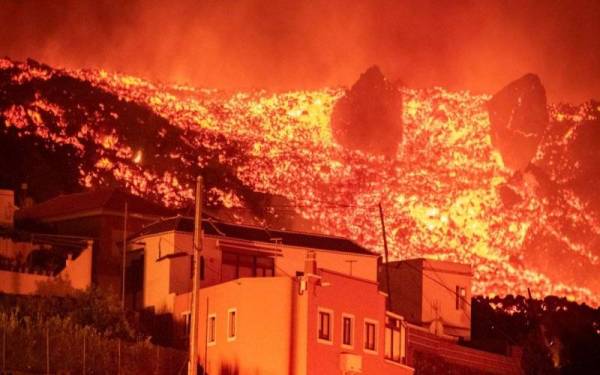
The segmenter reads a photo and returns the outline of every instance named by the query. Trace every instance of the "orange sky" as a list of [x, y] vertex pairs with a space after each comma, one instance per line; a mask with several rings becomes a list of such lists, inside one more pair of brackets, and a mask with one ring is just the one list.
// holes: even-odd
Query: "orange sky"
[[493, 93], [510, 81], [528, 72], [539, 73], [552, 101], [580, 102], [592, 98], [600, 99], [600, 4], [596, 1], [346, 1], [172, 1], [82, 1], [0, 1], [0, 54], [19, 60], [32, 57], [48, 64], [73, 68], [98, 67], [139, 75], [149, 78], [217, 88], [243, 88], [254, 87], [281, 90], [351, 84], [369, 65], [378, 64], [389, 77], [400, 80], [413, 87], [440, 85], [450, 88]]

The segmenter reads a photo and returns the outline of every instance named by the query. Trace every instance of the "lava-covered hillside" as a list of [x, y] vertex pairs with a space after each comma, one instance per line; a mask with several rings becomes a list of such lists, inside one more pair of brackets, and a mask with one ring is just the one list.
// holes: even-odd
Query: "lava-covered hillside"
[[228, 209], [230, 219], [243, 220], [253, 219], [274, 225], [305, 228], [349, 237], [368, 247], [381, 252], [382, 240], [377, 205], [382, 202], [392, 257], [431, 257], [470, 263], [474, 266], [474, 294], [524, 294], [529, 287], [536, 297], [553, 294], [597, 305], [600, 283], [596, 276], [600, 268], [600, 202], [595, 193], [600, 188], [596, 147], [600, 144], [599, 103], [590, 102], [580, 106], [548, 105], [548, 127], [539, 137], [537, 151], [526, 167], [514, 172], [504, 165], [501, 153], [493, 147], [487, 104], [492, 96], [448, 91], [441, 88], [422, 89], [397, 88], [402, 99], [401, 140], [395, 157], [348, 149], [337, 142], [329, 125], [335, 103], [346, 94], [343, 89], [278, 93], [257, 92], [228, 92], [154, 83], [136, 77], [91, 70], [70, 71], [54, 69], [31, 61], [21, 63], [0, 59], [0, 103], [1, 145], [9, 148], [11, 156], [3, 151], [2, 183], [17, 186], [35, 168], [43, 176], [44, 168], [28, 159], [30, 154], [53, 171], [46, 171], [58, 191], [113, 184], [172, 206], [184, 207], [192, 201], [194, 176], [202, 171], [206, 181], [206, 206]]

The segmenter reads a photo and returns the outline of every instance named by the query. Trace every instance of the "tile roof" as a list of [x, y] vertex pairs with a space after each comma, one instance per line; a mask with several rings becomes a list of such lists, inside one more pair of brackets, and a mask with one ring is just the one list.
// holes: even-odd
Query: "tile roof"
[[[357, 254], [370, 255], [379, 255], [371, 251], [346, 238], [313, 233], [276, 230], [258, 227], [226, 223], [210, 219], [203, 219], [202, 226], [204, 233], [209, 235], [220, 236], [259, 242], [272, 243], [277, 239], [284, 245], [345, 252]], [[193, 232], [194, 228], [194, 220], [188, 217], [176, 216], [150, 224], [134, 235], [130, 238], [135, 238], [147, 235], [171, 231]]]
[[143, 214], [156, 217], [173, 215], [174, 211], [137, 196], [120, 191], [116, 189], [99, 189], [73, 194], [61, 195], [27, 208], [15, 211], [15, 219], [46, 219], [81, 214], [87, 212], [100, 210], [121, 212], [124, 209], [125, 199], [128, 203], [128, 210], [132, 213]]

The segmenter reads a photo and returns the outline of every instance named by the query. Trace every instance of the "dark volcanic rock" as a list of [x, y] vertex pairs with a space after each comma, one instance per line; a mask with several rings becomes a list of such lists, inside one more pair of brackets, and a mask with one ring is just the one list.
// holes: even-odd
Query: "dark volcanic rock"
[[515, 170], [524, 168], [535, 155], [537, 148], [548, 125], [548, 118], [546, 94], [539, 77], [533, 74], [528, 74], [511, 83], [495, 94], [488, 104], [488, 109], [491, 125], [491, 137], [494, 147], [499, 150], [506, 166]]
[[388, 81], [376, 65], [367, 70], [344, 96], [336, 103], [332, 115], [332, 131], [336, 140], [345, 147], [393, 157], [396, 155], [398, 145], [402, 139], [402, 96], [397, 87]]
[[[289, 204], [283, 197], [257, 191], [236, 176], [235, 167], [224, 160], [242, 159], [248, 146], [243, 140], [228, 140], [221, 134], [198, 133], [177, 127], [142, 103], [123, 100], [117, 95], [60, 70], [56, 70], [29, 59], [26, 64], [16, 64], [11, 67], [0, 67], [0, 188], [18, 190], [22, 182], [28, 184], [30, 196], [37, 201], [43, 201], [59, 194], [83, 191], [82, 176], [93, 176], [92, 185], [97, 188], [112, 187], [129, 190], [129, 183], [116, 177], [114, 170], [117, 165], [127, 166], [135, 176], [146, 179], [148, 188], [143, 191], [130, 191], [152, 201], [161, 202], [167, 190], [159, 188], [160, 177], [168, 173], [178, 180], [179, 188], [173, 187], [175, 192], [186, 186], [193, 186], [197, 175], [203, 174], [206, 191], [217, 190], [235, 193], [246, 208], [244, 219], [248, 221], [255, 218], [277, 227], [291, 227], [298, 219], [283, 210], [264, 210], [265, 206], [276, 204], [284, 207]], [[135, 150], [143, 150], [143, 159], [139, 164], [119, 154], [126, 147]], [[23, 74], [27, 76], [32, 68], [47, 74], [48, 78], [13, 79]], [[118, 141], [115, 147], [106, 147], [97, 139], [108, 134], [114, 135]], [[22, 108], [25, 114], [19, 124], [6, 115], [14, 108]], [[182, 208], [190, 204], [182, 193], [174, 203]], [[208, 200], [207, 206], [215, 211], [223, 208], [221, 203]], [[104, 168], [95, 167], [101, 158], [109, 159], [110, 165]], [[79, 147], [56, 139], [77, 139]], [[45, 103], [45, 107], [34, 107], [36, 100]], [[27, 113], [28, 109], [40, 116], [36, 118]], [[221, 144], [220, 148], [210, 147], [214, 144]], [[48, 110], [50, 105], [59, 111]], [[170, 155], [177, 155], [176, 161]]]
[[600, 196], [598, 192], [600, 188], [600, 154], [598, 150], [600, 143], [600, 116], [594, 119], [586, 120], [564, 127], [559, 127], [553, 123], [547, 134], [547, 136], [552, 145], [545, 146], [544, 158], [537, 162], [547, 175], [553, 176], [557, 183], [563, 188], [573, 191], [587, 204], [589, 209], [593, 209], [596, 213], [600, 215]]

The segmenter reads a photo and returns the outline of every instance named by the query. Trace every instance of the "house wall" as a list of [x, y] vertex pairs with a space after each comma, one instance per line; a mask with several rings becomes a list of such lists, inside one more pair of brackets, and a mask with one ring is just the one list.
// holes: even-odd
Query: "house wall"
[[[190, 233], [170, 231], [146, 236], [131, 241], [144, 244], [143, 296], [143, 308], [153, 307], [156, 312], [172, 312], [176, 320], [182, 320], [181, 313], [189, 310], [189, 297], [192, 286], [191, 267], [193, 243], [193, 237]], [[220, 253], [216, 248], [214, 239], [204, 237], [203, 243], [202, 254], [206, 259], [211, 259], [209, 267], [205, 268], [205, 274], [208, 278], [201, 282], [202, 288], [219, 283], [219, 273], [209, 271], [215, 268], [215, 264], [220, 261]]]
[[[312, 250], [316, 252], [319, 266], [350, 275], [350, 267], [352, 267], [352, 275], [372, 281], [377, 281], [377, 271], [378, 257], [374, 255], [363, 255], [334, 251], [287, 246], [282, 244], [276, 245], [270, 244], [256, 243], [260, 246], [268, 246], [281, 251], [280, 256], [275, 256], [275, 274], [279, 276], [295, 276], [297, 271], [304, 271], [304, 262], [308, 251]], [[205, 287], [217, 284], [224, 281], [221, 277], [221, 251], [218, 244], [220, 238], [211, 236], [204, 236], [201, 253], [205, 260], [205, 277], [200, 286]], [[175, 241], [177, 248], [191, 252], [193, 245], [193, 234], [184, 232], [175, 232]], [[184, 267], [190, 265], [189, 260], [181, 263]], [[253, 242], [245, 241], [240, 242], [247, 242], [250, 247]]]
[[172, 255], [176, 251], [173, 231], [157, 235], [145, 237], [137, 241], [144, 242], [145, 253], [144, 254], [144, 277], [143, 306], [146, 308], [153, 307], [156, 313], [169, 312], [173, 312], [174, 295], [170, 290], [171, 270], [171, 264], [168, 255]]
[[[443, 333], [470, 339], [470, 322], [471, 310], [470, 305], [472, 272], [470, 266], [450, 262], [419, 259], [398, 262], [391, 262], [389, 266], [382, 265], [380, 275], [380, 289], [386, 291], [386, 285], [385, 272], [389, 267], [391, 295], [391, 311], [404, 317], [407, 321], [427, 328], [436, 319], [443, 321]], [[456, 286], [464, 287], [466, 291], [465, 302], [460, 309], [456, 309]]]
[[[123, 216], [99, 213], [96, 215], [79, 217], [42, 219], [45, 223], [54, 228], [58, 234], [80, 236], [96, 238], [94, 245], [92, 268], [92, 277], [93, 283], [118, 295], [121, 291], [122, 263], [122, 248], [117, 243], [123, 241]], [[142, 218], [131, 212], [128, 218], [127, 229], [130, 234], [139, 230], [145, 225], [154, 220], [154, 218]]]
[[[308, 351], [307, 374], [341, 374], [340, 363], [340, 354], [345, 353], [352, 353], [362, 357], [362, 370], [364, 374], [412, 374], [413, 370], [403, 365], [384, 360], [385, 320], [386, 311], [385, 304], [385, 296], [379, 293], [377, 283], [371, 281], [348, 277], [342, 274], [324, 270], [320, 270], [321, 279], [312, 278], [307, 292], [308, 298]], [[318, 340], [318, 312], [320, 308], [332, 311], [333, 315], [333, 334], [331, 343], [323, 343]], [[352, 348], [342, 347], [342, 313], [354, 315], [354, 342]], [[366, 320], [377, 322], [376, 353], [364, 350], [364, 324]]]
[[417, 323], [421, 323], [423, 301], [429, 298], [423, 298], [422, 290], [423, 292], [422, 276], [420, 273], [420, 268], [416, 269], [410, 267], [404, 262], [390, 262], [389, 265], [381, 264], [380, 280], [379, 281], [381, 290], [387, 293], [387, 282], [385, 272], [389, 271], [391, 311], [402, 316], [408, 321]]
[[38, 289], [38, 285], [41, 283], [47, 282], [53, 279], [53, 277], [39, 274], [32, 274], [2, 270], [0, 270], [0, 292], [8, 294], [35, 294]]
[[[242, 278], [199, 290], [198, 356], [201, 364], [206, 364], [208, 373], [271, 374], [341, 374], [340, 357], [341, 353], [354, 353], [362, 357], [364, 374], [412, 374], [413, 370], [407, 366], [384, 360], [385, 331], [385, 296], [378, 292], [376, 283], [332, 272], [320, 270], [320, 277], [306, 276], [307, 288], [300, 292], [300, 279], [287, 277], [253, 278]], [[318, 342], [318, 308], [325, 308], [333, 311], [333, 339], [331, 344]], [[353, 314], [355, 320], [353, 348], [341, 347], [341, 313]], [[377, 353], [369, 353], [364, 350], [364, 319], [377, 320]], [[174, 315], [180, 319], [189, 312], [190, 293], [176, 296]], [[237, 312], [237, 335], [233, 341], [227, 339], [227, 315], [230, 308], [235, 308]], [[217, 319], [216, 340], [215, 345], [206, 345], [207, 329], [207, 317], [215, 314]]]
[[55, 276], [4, 270], [0, 270], [0, 292], [8, 294], [37, 294], [39, 287], [43, 284], [59, 281], [67, 283], [72, 288], [82, 290], [88, 288], [91, 284], [92, 250], [92, 244], [89, 240], [87, 248], [84, 249], [77, 258], [73, 260], [69, 259], [66, 261], [66, 265], [62, 272]]
[[[218, 239], [212, 237], [204, 236], [202, 246], [202, 250], [201, 254], [204, 258], [205, 263], [204, 272], [204, 280], [201, 281], [201, 287], [205, 287], [217, 284], [221, 282], [221, 260], [222, 258], [220, 249], [218, 247]], [[191, 242], [192, 237], [190, 234], [188, 242], [189, 240]]]
[[309, 337], [309, 319], [314, 318], [309, 316], [309, 293], [301, 292], [300, 283], [299, 279], [293, 279], [293, 289], [294, 297], [292, 301], [293, 305], [292, 311], [294, 315], [292, 320], [293, 324], [292, 329], [292, 347], [293, 359], [290, 368], [290, 374], [297, 375], [304, 375], [308, 374], [308, 359]]
[[308, 251], [315, 251], [319, 267], [330, 270], [376, 282], [377, 280], [377, 274], [378, 256], [374, 255], [363, 255], [343, 252], [318, 249], [313, 249], [281, 245], [282, 257], [276, 257], [276, 273], [294, 276], [299, 271], [304, 271], [304, 262]]
[[179, 294], [191, 292], [192, 288], [192, 268], [191, 264], [192, 260], [192, 255], [187, 255], [173, 257], [166, 260], [169, 264], [170, 269], [169, 276], [170, 276], [169, 283], [169, 293]]
[[0, 237], [0, 256], [11, 259], [19, 259], [24, 261], [32, 250], [35, 248], [31, 242], [27, 241], [18, 241], [16, 242], [12, 239], [8, 237]]
[[[423, 274], [422, 282], [423, 288], [423, 300], [421, 322], [428, 322], [433, 321], [438, 315], [442, 319], [444, 326], [444, 334], [449, 334], [455, 336], [460, 336], [470, 340], [471, 294], [471, 280], [472, 274], [470, 266], [448, 262], [423, 260], [422, 264]], [[456, 308], [456, 289], [457, 285], [466, 289], [466, 294], [465, 303]]]
[[[292, 367], [292, 307], [292, 279], [287, 277], [274, 277], [272, 278], [243, 278], [200, 290], [199, 294], [200, 320], [198, 330], [199, 354], [200, 362], [207, 365], [208, 374], [251, 374], [272, 375], [289, 374]], [[235, 308], [237, 312], [237, 335], [233, 341], [227, 339], [227, 315], [230, 308]], [[216, 344], [206, 346], [207, 315], [216, 314]]]
[[77, 258], [73, 259], [70, 256], [66, 261], [66, 267], [58, 276], [65, 280], [69, 280], [72, 287], [76, 289], [83, 290], [91, 286], [92, 282], [92, 270], [93, 248], [93, 241], [88, 241], [88, 247], [81, 252]]

